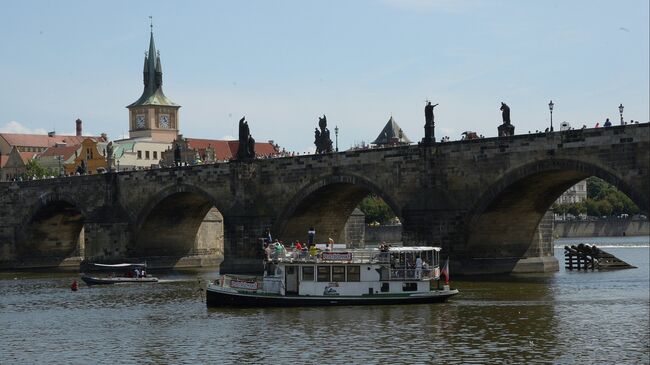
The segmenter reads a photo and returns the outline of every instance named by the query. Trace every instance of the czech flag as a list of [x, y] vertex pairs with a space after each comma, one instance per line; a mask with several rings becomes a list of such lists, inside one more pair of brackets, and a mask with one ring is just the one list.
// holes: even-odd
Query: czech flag
[[450, 277], [449, 276], [449, 258], [447, 257], [446, 261], [443, 267], [440, 275], [442, 276], [440, 277], [444, 276], [445, 280], [445, 284], [449, 284]]

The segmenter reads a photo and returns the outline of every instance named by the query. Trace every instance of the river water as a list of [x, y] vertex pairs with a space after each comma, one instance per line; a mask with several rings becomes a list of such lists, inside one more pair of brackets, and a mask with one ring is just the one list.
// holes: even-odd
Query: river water
[[[650, 364], [650, 323], [649, 243], [647, 237], [603, 238], [556, 241], [556, 254], [562, 267], [559, 273], [520, 276], [452, 277], [452, 285], [462, 291], [446, 304], [363, 307], [237, 309], [206, 308], [202, 288], [206, 279], [214, 276], [214, 270], [152, 273], [164, 280], [158, 284], [87, 287], [82, 284], [76, 293], [69, 290], [72, 279], [80, 279], [77, 273], [25, 272], [0, 272], [0, 364], [32, 364], [36, 363], [99, 364], [261, 363], [272, 364], [303, 363], [310, 364], [463, 363], [467, 364], [588, 363]], [[607, 272], [564, 272], [562, 245], [580, 242], [595, 243], [639, 268]]]

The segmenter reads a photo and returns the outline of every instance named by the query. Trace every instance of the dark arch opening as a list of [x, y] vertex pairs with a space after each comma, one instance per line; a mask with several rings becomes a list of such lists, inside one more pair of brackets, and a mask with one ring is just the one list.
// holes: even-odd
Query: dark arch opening
[[215, 265], [223, 258], [223, 216], [207, 196], [194, 192], [177, 192], [169, 195], [154, 204], [143, 216], [137, 230], [135, 237], [128, 250], [128, 255], [132, 257], [143, 258], [163, 257], [172, 260], [171, 266], [175, 265], [178, 259], [191, 256], [209, 258], [208, 263], [203, 260], [187, 265], [191, 266]]
[[577, 183], [591, 176], [596, 176], [615, 186], [641, 208], [645, 205], [641, 194], [615, 175], [602, 168], [574, 161], [556, 160], [552, 161], [543, 161], [525, 166], [512, 172], [486, 192], [477, 205], [467, 225], [466, 240], [465, 253], [478, 258], [511, 258], [515, 259], [531, 257], [553, 256], [552, 236], [550, 236], [553, 216], [550, 210], [554, 202], [568, 189]]
[[61, 200], [55, 200], [47, 203], [37, 209], [23, 230], [23, 234], [19, 236], [17, 248], [18, 258], [22, 260], [34, 260], [34, 266], [57, 266], [64, 260], [71, 257], [83, 256], [84, 241], [83, 234], [84, 217], [82, 213], [74, 204]]
[[[311, 226], [316, 230], [315, 243], [326, 243], [330, 237], [337, 243], [344, 243], [349, 247], [360, 247], [367, 241], [363, 236], [365, 231], [365, 221], [359, 210], [355, 210], [362, 200], [370, 195], [374, 195], [382, 198], [394, 213], [396, 212], [389, 200], [384, 197], [371, 187], [361, 183], [336, 181], [327, 183], [303, 195], [299, 195], [298, 201], [294, 202], [294, 208], [287, 209], [287, 214], [276, 225], [278, 238], [286, 244], [297, 240], [301, 242], [307, 241], [307, 232]], [[362, 232], [360, 238], [358, 230]]]

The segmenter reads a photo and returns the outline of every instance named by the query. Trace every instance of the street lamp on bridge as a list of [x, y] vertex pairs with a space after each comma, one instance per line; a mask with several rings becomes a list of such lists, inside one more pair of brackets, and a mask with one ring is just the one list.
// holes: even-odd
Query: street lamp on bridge
[[624, 107], [621, 102], [618, 108], [619, 109], [620, 117], [620, 124], [622, 125], [624, 124], [623, 117], [623, 113]]
[[552, 114], [553, 112], [554, 104], [551, 99], [548, 105], [549, 106], [550, 114], [550, 130], [552, 133], [553, 129]]
[[335, 150], [336, 152], [340, 151], [338, 149], [338, 134], [339, 130], [338, 126], [335, 126]]

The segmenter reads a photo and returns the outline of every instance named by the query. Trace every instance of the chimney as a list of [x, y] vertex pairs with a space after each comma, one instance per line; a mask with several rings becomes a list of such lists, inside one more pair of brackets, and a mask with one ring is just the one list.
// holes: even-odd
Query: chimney
[[76, 122], [76, 136], [82, 136], [82, 121], [81, 119], [77, 119]]

